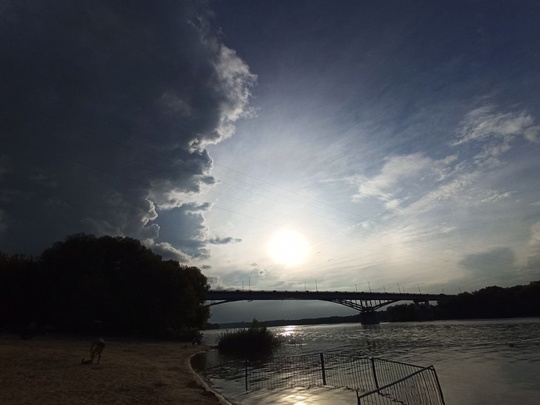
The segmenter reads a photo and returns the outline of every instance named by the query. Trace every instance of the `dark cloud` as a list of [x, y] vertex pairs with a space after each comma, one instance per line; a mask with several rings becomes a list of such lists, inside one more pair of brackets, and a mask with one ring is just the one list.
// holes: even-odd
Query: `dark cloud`
[[203, 259], [209, 257], [210, 252], [206, 245], [221, 245], [240, 242], [242, 240], [229, 237], [225, 237], [209, 236], [209, 232], [205, 224], [204, 213], [211, 208], [211, 204], [205, 203], [194, 203], [196, 202], [182, 203], [178, 202], [179, 205], [160, 212], [157, 222], [159, 220], [159, 235], [156, 235], [151, 238], [155, 249], [159, 249], [163, 243], [165, 250], [163, 253], [165, 257], [171, 257], [171, 255], [165, 253], [171, 249], [166, 245], [172, 245], [190, 257]]
[[223, 244], [237, 243], [242, 241], [241, 239], [229, 237], [223, 237], [221, 238], [219, 237], [216, 237], [208, 239], [208, 243], [212, 244], [225, 245]]
[[[143, 239], [157, 251], [183, 260], [209, 255], [205, 244], [228, 238], [208, 238], [203, 215], [210, 205], [193, 206], [185, 197], [215, 182], [211, 174], [212, 161], [204, 147], [232, 135], [234, 122], [246, 113], [250, 87], [255, 81], [247, 65], [217, 39], [210, 26], [207, 11], [196, 1], [127, 1], [85, 0], [74, 2], [68, 0], [51, 2], [8, 1], [3, 3], [0, 13], [2, 36], [0, 44], [0, 114], [2, 145], [0, 153], [0, 248], [6, 251], [36, 253], [67, 234], [84, 231], [99, 234], [127, 235]], [[168, 215], [176, 218], [175, 225], [180, 227], [176, 234], [163, 221]]]

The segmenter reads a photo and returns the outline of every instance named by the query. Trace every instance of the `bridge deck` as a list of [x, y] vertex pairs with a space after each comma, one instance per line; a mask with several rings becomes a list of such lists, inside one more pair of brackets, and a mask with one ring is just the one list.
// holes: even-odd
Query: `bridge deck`
[[275, 291], [253, 290], [212, 290], [207, 293], [207, 300], [224, 300], [229, 301], [252, 300], [323, 300], [327, 301], [340, 300], [352, 300], [367, 301], [371, 300], [398, 301], [441, 301], [451, 299], [454, 295], [443, 294], [399, 293], [371, 292], [322, 291]]

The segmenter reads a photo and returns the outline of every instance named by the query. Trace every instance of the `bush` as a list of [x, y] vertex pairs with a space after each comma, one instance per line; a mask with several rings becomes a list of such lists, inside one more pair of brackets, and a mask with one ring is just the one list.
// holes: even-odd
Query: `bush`
[[175, 329], [171, 327], [164, 329], [158, 337], [165, 340], [179, 341], [182, 342], [190, 342], [200, 344], [203, 336], [199, 329], [187, 327]]
[[220, 353], [230, 354], [253, 358], [266, 356], [270, 354], [274, 348], [278, 347], [281, 342], [278, 337], [264, 326], [254, 319], [249, 329], [244, 329], [222, 333], [218, 341], [218, 349]]

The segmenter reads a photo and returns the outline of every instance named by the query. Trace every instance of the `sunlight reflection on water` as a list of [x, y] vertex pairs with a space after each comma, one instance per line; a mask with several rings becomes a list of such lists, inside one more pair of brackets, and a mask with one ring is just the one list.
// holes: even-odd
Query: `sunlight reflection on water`
[[261, 390], [237, 395], [232, 399], [235, 404], [243, 405], [254, 404], [268, 405], [272, 404], [293, 405], [311, 405], [318, 404], [323, 405], [327, 404], [338, 405], [350, 405], [356, 403], [356, 396], [354, 391], [347, 390], [340, 388], [322, 388], [318, 387], [310, 388], [303, 388], [293, 388], [277, 390]]
[[[365, 326], [356, 324], [338, 325], [290, 326], [270, 328], [285, 337], [285, 343], [277, 355], [286, 356], [324, 352], [352, 356], [373, 356], [426, 366], [434, 365], [438, 373], [447, 405], [484, 405], [496, 403], [518, 403], [522, 405], [537, 404], [540, 397], [540, 386], [536, 377], [540, 374], [540, 318], [525, 319], [427, 322], [423, 323], [393, 323]], [[230, 365], [217, 373], [211, 372], [208, 376], [211, 383], [227, 397], [239, 404], [328, 404], [335, 405], [357, 403], [354, 391], [344, 389], [316, 388], [306, 388], [262, 390], [246, 393], [242, 373], [234, 375], [234, 366]], [[205, 342], [212, 344], [222, 331], [209, 331], [205, 333]], [[216, 362], [219, 357], [215, 352], [207, 355], [207, 366]]]

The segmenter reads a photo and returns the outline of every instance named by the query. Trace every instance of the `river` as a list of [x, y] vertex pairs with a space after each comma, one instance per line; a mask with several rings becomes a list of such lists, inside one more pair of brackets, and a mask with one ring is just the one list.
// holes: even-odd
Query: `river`
[[[425, 366], [433, 365], [437, 372], [447, 405], [469, 405], [506, 404], [535, 405], [540, 403], [540, 318], [513, 319], [388, 323], [377, 325], [341, 324], [335, 325], [288, 326], [269, 328], [283, 337], [284, 343], [276, 356], [288, 356], [317, 353], [336, 354], [348, 356], [377, 357]], [[327, 388], [296, 388], [252, 391], [246, 393], [241, 374], [213, 367], [222, 361], [222, 357], [213, 350], [199, 363], [205, 363], [203, 373], [212, 386], [235, 404], [282, 404], [301, 405], [316, 404], [327, 405], [356, 404], [356, 394], [349, 390]], [[206, 331], [204, 341], [208, 344], [215, 344], [222, 331]]]

